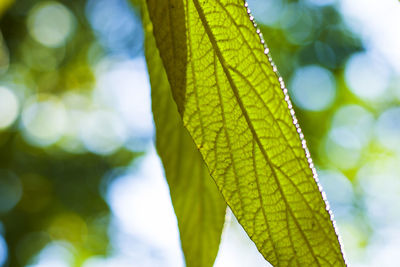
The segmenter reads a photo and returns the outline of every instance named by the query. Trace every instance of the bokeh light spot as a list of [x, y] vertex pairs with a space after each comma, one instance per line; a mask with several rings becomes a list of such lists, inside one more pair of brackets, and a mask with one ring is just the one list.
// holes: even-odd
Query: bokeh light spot
[[360, 227], [360, 222], [353, 220], [347, 220], [349, 221], [342, 220], [338, 220], [337, 223], [339, 235], [344, 242], [341, 243], [343, 249], [346, 256], [346, 261], [349, 266], [359, 266], [357, 267], [366, 266], [375, 266], [377, 265], [361, 264], [359, 263], [364, 263], [366, 257], [365, 252], [365, 242], [366, 236], [364, 231], [362, 227]]
[[311, 42], [314, 35], [313, 33], [316, 26], [317, 22], [310, 11], [299, 4], [292, 3], [287, 5], [281, 17], [281, 26], [284, 30], [284, 34], [289, 42], [298, 45], [304, 45]]
[[116, 0], [112, 1], [106, 0], [88, 0], [86, 7], [86, 14], [90, 23], [101, 43], [109, 52], [131, 56], [135, 56], [142, 47], [143, 39], [143, 32], [141, 26], [140, 20], [134, 13], [132, 8], [126, 0]]
[[87, 150], [98, 154], [107, 155], [112, 153], [122, 146], [125, 142], [127, 138], [127, 134], [125, 126], [121, 120], [117, 115], [109, 111], [100, 110], [96, 111], [93, 111], [87, 114], [83, 120], [83, 127], [81, 128], [80, 135], [82, 141]]
[[97, 85], [94, 96], [97, 101], [106, 105], [118, 112], [119, 117], [121, 117], [129, 129], [130, 135], [139, 138], [148, 138], [153, 135], [153, 120], [151, 110], [151, 103], [149, 82], [146, 70], [145, 60], [142, 56], [133, 60], [126, 60], [119, 63], [105, 60], [99, 63], [97, 67], [97, 74], [98, 78]]
[[66, 41], [74, 29], [75, 22], [72, 13], [63, 5], [57, 2], [50, 1], [48, 2], [40, 3], [29, 12], [27, 23], [29, 32], [36, 41], [48, 47], [59, 47], [65, 44]]
[[[367, 145], [371, 138], [372, 132], [374, 125], [374, 118], [372, 114], [364, 108], [358, 105], [345, 105], [338, 109], [335, 113], [332, 120], [332, 131], [346, 133], [351, 136], [349, 140], [345, 140], [344, 138], [335, 138], [341, 135], [333, 135], [335, 142], [344, 146], [349, 147], [359, 146], [363, 146]], [[352, 141], [355, 144], [351, 144]]]
[[359, 162], [361, 154], [361, 148], [359, 143], [353, 133], [347, 129], [332, 129], [327, 135], [323, 143], [324, 153], [331, 163], [335, 166], [343, 170], [351, 169], [356, 167]]
[[[23, 61], [25, 64], [33, 69], [40, 71], [52, 71], [56, 70], [64, 58], [65, 56], [65, 49], [63, 48], [54, 49], [50, 49], [39, 44], [34, 43], [30, 42], [24, 42], [21, 46], [21, 52], [23, 57]], [[52, 75], [50, 75], [50, 78], [57, 78], [57, 72], [52, 72]], [[41, 80], [47, 76], [43, 75], [37, 80]]]
[[399, 228], [400, 213], [399, 215], [400, 206], [400, 202], [397, 201], [400, 190], [400, 181], [399, 177], [400, 169], [398, 157], [385, 156], [381, 156], [373, 161], [368, 161], [357, 171], [356, 178], [361, 190], [363, 190], [366, 195], [365, 202], [368, 214], [375, 225], [390, 225], [390, 222], [397, 222], [392, 225]]
[[383, 64], [373, 56], [366, 53], [359, 53], [353, 55], [348, 61], [346, 65], [345, 74], [346, 83], [347, 83], [350, 89], [355, 95], [364, 100], [371, 100], [375, 101], [377, 97], [382, 96], [388, 86], [389, 82], [390, 75], [389, 71], [385, 65]]
[[394, 107], [396, 108], [391, 108], [383, 112], [378, 119], [376, 131], [378, 140], [384, 147], [391, 150], [400, 151], [400, 107]]
[[346, 217], [351, 210], [350, 209], [353, 203], [354, 199], [354, 194], [352, 185], [348, 178], [338, 171], [334, 170], [318, 170], [319, 182], [321, 183], [326, 194], [332, 209], [336, 217]]
[[41, 146], [48, 146], [58, 141], [63, 134], [66, 126], [66, 112], [63, 103], [54, 97], [42, 96], [29, 99], [24, 106], [22, 113], [22, 124], [24, 128], [24, 136], [28, 142], [34, 145]]
[[339, 5], [344, 20], [352, 32], [361, 38], [365, 46], [369, 51], [373, 51], [378, 54], [380, 58], [384, 58], [386, 67], [387, 67], [399, 74], [400, 74], [400, 44], [400, 36], [398, 28], [393, 25], [400, 25], [400, 6], [398, 1], [381, 1], [349, 0], [340, 0]]
[[335, 98], [336, 92], [336, 83], [331, 71], [316, 65], [311, 65], [299, 69], [295, 72], [291, 79], [289, 88], [291, 89], [293, 100], [296, 105], [303, 109], [311, 111], [321, 111], [326, 109], [331, 106]]
[[73, 243], [82, 242], [87, 238], [87, 232], [88, 234], [87, 226], [85, 222], [79, 215], [72, 213], [66, 213], [58, 215], [56, 218], [54, 218], [48, 230], [49, 234], [50, 234], [51, 238], [58, 240], [67, 240]]
[[3, 266], [7, 260], [8, 255], [8, 251], [7, 244], [5, 240], [1, 234], [0, 235], [0, 266]]
[[251, 8], [252, 16], [253, 14], [256, 18], [257, 16], [257, 21], [263, 24], [268, 25], [273, 25], [277, 23], [284, 9], [284, 1], [278, 0], [260, 1], [252, 0], [248, 0], [249, 7]]
[[66, 92], [63, 96], [62, 100], [66, 108], [67, 114], [67, 127], [61, 140], [57, 143], [61, 148], [70, 153], [83, 153], [87, 151], [80, 138], [80, 131], [85, 127], [84, 123], [84, 119], [89, 108], [91, 104], [90, 99], [84, 93], [70, 92]]
[[9, 127], [16, 119], [18, 115], [19, 109], [19, 103], [18, 99], [14, 93], [12, 91], [5, 87], [0, 86], [0, 130]]
[[50, 243], [44, 248], [40, 252], [35, 258], [32, 265], [29, 265], [29, 267], [68, 267], [73, 266], [74, 258], [73, 247], [70, 243], [62, 241], [55, 241]]

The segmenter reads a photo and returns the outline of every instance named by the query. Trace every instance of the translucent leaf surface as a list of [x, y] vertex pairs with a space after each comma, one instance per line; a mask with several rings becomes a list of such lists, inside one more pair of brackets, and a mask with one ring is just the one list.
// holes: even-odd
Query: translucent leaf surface
[[[226, 201], [239, 221], [265, 258], [275, 266], [345, 266], [337, 236], [324, 201], [313, 176], [311, 160], [306, 157], [305, 143], [298, 134], [302, 131], [296, 128], [297, 121], [292, 115], [291, 104], [281, 88], [282, 84], [270, 63], [243, 2], [239, 0], [174, 0], [164, 1], [148, 0], [149, 11], [154, 27], [154, 35], [172, 87], [174, 97], [186, 128], [188, 129]], [[177, 27], [172, 27], [175, 19], [185, 23]], [[175, 16], [184, 14], [184, 19]]]
[[172, 96], [171, 91], [163, 65], [152, 34], [152, 27], [147, 14], [143, 14], [146, 33], [145, 50], [152, 88], [152, 107], [156, 129], [156, 146], [163, 163], [175, 212], [177, 216], [180, 233], [182, 247], [188, 267], [212, 267], [218, 251], [224, 220], [227, 205], [210, 175], [201, 155], [183, 124]]

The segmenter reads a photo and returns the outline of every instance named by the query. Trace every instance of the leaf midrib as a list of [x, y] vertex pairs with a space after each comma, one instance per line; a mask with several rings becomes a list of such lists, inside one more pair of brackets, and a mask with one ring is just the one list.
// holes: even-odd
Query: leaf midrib
[[211, 43], [220, 62], [226, 76], [230, 84], [232, 90], [239, 106], [245, 118], [251, 132], [264, 158], [267, 162], [273, 174], [274, 179], [278, 185], [278, 190], [279, 190], [284, 201], [290, 212], [297, 227], [314, 259], [318, 266], [321, 266], [317, 258], [311, 245], [301, 229], [299, 223], [294, 215], [293, 211], [286, 198], [281, 188], [281, 184], [273, 167], [274, 166], [270, 160], [257, 134], [243, 103], [240, 98], [238, 90], [236, 86], [233, 81], [232, 77], [228, 69], [229, 68], [215, 40], [210, 27], [206, 19], [203, 11], [198, 1], [199, 0], [193, 0], [196, 9], [198, 13], [203, 26], [208, 36]]

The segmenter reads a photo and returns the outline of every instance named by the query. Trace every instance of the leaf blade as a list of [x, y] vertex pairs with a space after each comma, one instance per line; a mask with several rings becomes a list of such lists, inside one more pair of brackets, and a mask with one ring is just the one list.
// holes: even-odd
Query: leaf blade
[[171, 196], [179, 227], [182, 247], [187, 267], [212, 267], [218, 251], [227, 206], [210, 175], [192, 139], [183, 124], [172, 96], [168, 80], [152, 34], [152, 26], [144, 9], [143, 19], [146, 32], [145, 44], [146, 50], [145, 52], [152, 86], [152, 107], [156, 129], [156, 146], [163, 163], [166, 177], [170, 188]]
[[[207, 34], [210, 49], [214, 51], [214, 59], [208, 55], [209, 61], [214, 63], [214, 71], [207, 71], [216, 75], [215, 83], [219, 95], [213, 101], [209, 99], [203, 103], [203, 111], [211, 103], [219, 103], [222, 112], [218, 119], [214, 113], [211, 117], [213, 126], [222, 121], [221, 129], [225, 129], [225, 137], [229, 147], [232, 170], [231, 175], [226, 175], [224, 165], [228, 157], [219, 162], [220, 167], [210, 168], [229, 205], [259, 249], [271, 263], [279, 265], [293, 265], [296, 260], [298, 265], [339, 265], [344, 264], [337, 239], [320, 193], [314, 180], [297, 133], [295, 129], [276, 76], [263, 53], [263, 48], [260, 44], [256, 34], [251, 35], [247, 33], [255, 30], [246, 16], [238, 17], [245, 9], [235, 1], [216, 1], [212, 2], [193, 0], [193, 5], [187, 0], [188, 13], [198, 14], [198, 20], [191, 25], [201, 24], [204, 28], [203, 33], [195, 32], [203, 38]], [[215, 139], [211, 133], [205, 138], [197, 133], [198, 125], [184, 118], [194, 116], [186, 112], [183, 116], [185, 124], [200, 147], [204, 158], [210, 164], [218, 159], [209, 157], [212, 151], [224, 146], [216, 141], [212, 144], [203, 144], [205, 139]], [[192, 51], [206, 51], [201, 56], [189, 55], [189, 65], [196, 64], [197, 60], [206, 58], [208, 53], [204, 43]], [[255, 210], [262, 210], [261, 216], [269, 227], [252, 227], [252, 223], [257, 220]], [[281, 209], [267, 209], [265, 205], [278, 196], [280, 200]], [[250, 166], [253, 158], [253, 169], [241, 174], [241, 161], [246, 160]], [[245, 203], [244, 199], [255, 194], [260, 203]], [[270, 177], [268, 186], [262, 186], [260, 173], [266, 173], [265, 177]], [[275, 234], [272, 229], [280, 229], [286, 223], [287, 234]], [[286, 217], [277, 224], [272, 219], [267, 219], [273, 215]], [[246, 193], [246, 182], [256, 184], [252, 191]], [[207, 90], [207, 82], [202, 87], [197, 81], [197, 87], [192, 90]], [[319, 248], [322, 241], [318, 234], [324, 235], [326, 248]], [[227, 176], [232, 176], [233, 181], [227, 190], [226, 182]], [[223, 106], [229, 106], [236, 101], [236, 108], [226, 111]], [[311, 233], [306, 224], [310, 224], [318, 228]], [[264, 193], [260, 191], [266, 187], [277, 189]], [[242, 158], [236, 151], [239, 151], [252, 157]], [[189, 110], [190, 100], [186, 98], [185, 110]], [[275, 139], [281, 141], [271, 146], [270, 141]], [[226, 114], [235, 115], [228, 121]], [[238, 197], [232, 197], [233, 191], [238, 192]], [[291, 181], [292, 177], [297, 179], [297, 185]], [[251, 142], [252, 150], [245, 149]], [[287, 251], [286, 244], [290, 244], [291, 250]], [[270, 168], [256, 166], [260, 163]], [[305, 198], [303, 194], [311, 194], [311, 197]], [[194, 72], [201, 73], [201, 67]], [[289, 166], [279, 165], [286, 162]], [[297, 186], [304, 182], [306, 186]], [[236, 99], [227, 101], [223, 98]], [[301, 214], [308, 213], [306, 218]], [[203, 62], [200, 66], [208, 66]], [[256, 64], [259, 68], [252, 69]], [[324, 261], [327, 256], [330, 261]], [[238, 137], [246, 134], [245, 138]], [[215, 173], [222, 169], [222, 173]], [[190, 94], [188, 87], [186, 92]], [[273, 131], [267, 129], [273, 127]], [[315, 204], [317, 208], [310, 206]]]
[[[206, 1], [184, 0], [184, 7], [186, 26], [186, 39], [181, 41], [188, 45], [185, 74], [186, 85], [184, 98], [175, 98], [185, 125], [191, 134], [225, 199], [240, 222], [266, 259], [276, 266], [341, 266], [345, 265], [337, 238], [323, 199], [313, 178], [313, 172], [309, 166], [301, 140], [292, 122], [292, 118], [278, 79], [266, 57], [260, 41], [241, 1], [229, 0]], [[158, 43], [161, 54], [169, 48]]]
[[[165, 70], [167, 73], [167, 77], [171, 87], [176, 88], [171, 92], [176, 100], [184, 101], [186, 77], [180, 74], [185, 72], [187, 63], [186, 58], [187, 47], [185, 42], [186, 36], [185, 9], [183, 0], [169, 0], [157, 3], [161, 1], [153, 0], [149, 0], [147, 6], [151, 20], [152, 21], [156, 21], [163, 27], [155, 27], [153, 30], [154, 36], [158, 37], [154, 39], [158, 47], [168, 48], [169, 49], [164, 49], [160, 55], [165, 66]], [[178, 110], [184, 107], [178, 106]], [[183, 112], [183, 109], [178, 111]]]

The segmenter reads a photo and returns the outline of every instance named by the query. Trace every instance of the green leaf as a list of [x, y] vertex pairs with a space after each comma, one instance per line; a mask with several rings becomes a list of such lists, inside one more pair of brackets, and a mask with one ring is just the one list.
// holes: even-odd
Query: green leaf
[[145, 50], [152, 88], [152, 107], [156, 129], [156, 146], [163, 163], [167, 180], [169, 185], [172, 201], [177, 218], [180, 232], [182, 248], [186, 259], [186, 267], [212, 267], [218, 251], [227, 205], [210, 175], [207, 168], [203, 161], [199, 152], [188, 132], [184, 127], [171, 93], [171, 91], [163, 65], [152, 34], [152, 26], [145, 11], [143, 14], [143, 20], [146, 33]]
[[324, 201], [313, 176], [313, 170], [306, 155], [308, 151], [294, 124], [298, 122], [291, 114], [290, 101], [286, 102], [283, 87], [265, 53], [264, 47], [246, 10], [244, 2], [240, 0], [172, 0], [166, 1], [148, 0], [149, 13], [154, 27], [154, 34], [183, 122], [197, 145], [210, 171], [225, 199], [240, 223], [265, 258], [274, 266], [341, 266], [345, 265], [336, 233]]

